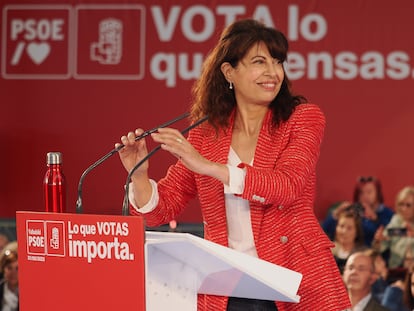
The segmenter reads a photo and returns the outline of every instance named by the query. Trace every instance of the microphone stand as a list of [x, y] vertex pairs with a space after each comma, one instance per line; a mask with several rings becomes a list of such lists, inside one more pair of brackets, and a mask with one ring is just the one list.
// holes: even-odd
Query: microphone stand
[[[78, 186], [76, 206], [76, 213], [81, 214], [83, 213], [82, 192], [83, 183], [86, 176], [94, 169], [116, 153], [125, 146], [122, 144], [116, 148], [115, 148], [94, 163], [85, 170], [81, 176]], [[143, 133], [135, 138], [135, 141], [141, 140], [141, 139], [146, 137], [152, 133], [156, 132], [159, 128], [163, 128], [168, 126], [181, 120], [189, 116], [188, 112], [179, 116], [174, 119], [169, 121]]]
[[[152, 150], [140, 161], [134, 166], [128, 174], [125, 185], [125, 191], [122, 210], [122, 215], [124, 216], [128, 216], [129, 214], [129, 187], [133, 173], [146, 161], [161, 148], [161, 145], [159, 145]], [[188, 127], [181, 131], [181, 134], [184, 134], [196, 127], [207, 120], [209, 116], [205, 116]]]

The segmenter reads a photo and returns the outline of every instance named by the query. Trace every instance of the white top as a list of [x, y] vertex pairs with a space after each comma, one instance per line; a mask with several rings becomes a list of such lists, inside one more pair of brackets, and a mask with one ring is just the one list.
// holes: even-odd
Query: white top
[[[229, 247], [244, 253], [257, 257], [251, 222], [249, 201], [234, 195], [236, 194], [240, 194], [244, 191], [245, 170], [237, 167], [237, 165], [241, 163], [241, 161], [236, 152], [230, 147], [227, 166], [229, 170], [229, 186], [224, 185], [224, 190], [228, 235], [228, 241]], [[140, 213], [147, 213], [151, 211], [157, 206], [159, 199], [157, 184], [154, 180], [150, 180], [153, 189], [151, 197], [149, 201], [146, 205], [139, 209], [136, 206], [133, 192], [130, 186], [129, 199], [133, 207]]]

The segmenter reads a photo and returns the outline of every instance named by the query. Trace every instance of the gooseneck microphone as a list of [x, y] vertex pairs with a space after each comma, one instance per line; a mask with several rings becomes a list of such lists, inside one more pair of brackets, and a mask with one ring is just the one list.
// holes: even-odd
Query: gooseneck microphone
[[[140, 161], [134, 166], [128, 174], [125, 185], [125, 191], [122, 210], [122, 215], [124, 216], [128, 216], [129, 214], [129, 187], [133, 173], [146, 161], [153, 155], [161, 148], [161, 145], [159, 145], [153, 149]], [[205, 116], [181, 131], [181, 134], [184, 134], [196, 127], [207, 120], [209, 116]]]
[[[77, 194], [76, 209], [76, 213], [80, 214], [83, 213], [82, 192], [83, 183], [85, 178], [89, 173], [91, 171], [101, 164], [120, 150], [125, 146], [122, 144], [116, 148], [115, 148], [94, 163], [85, 170], [81, 176], [78, 186]], [[189, 113], [187, 112], [171, 120], [152, 129], [144, 132], [144, 133], [136, 137], [135, 140], [136, 141], [140, 140], [155, 132], [160, 128], [164, 128], [185, 118], [189, 116]]]

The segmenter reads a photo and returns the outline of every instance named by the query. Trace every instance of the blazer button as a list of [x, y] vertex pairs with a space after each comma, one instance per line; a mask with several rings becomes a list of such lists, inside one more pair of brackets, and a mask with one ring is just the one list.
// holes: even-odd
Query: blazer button
[[288, 241], [288, 237], [286, 236], [282, 236], [281, 238], [280, 236], [280, 241], [282, 244], [286, 244]]
[[279, 205], [278, 208], [280, 210], [284, 209], [283, 208], [283, 205]]

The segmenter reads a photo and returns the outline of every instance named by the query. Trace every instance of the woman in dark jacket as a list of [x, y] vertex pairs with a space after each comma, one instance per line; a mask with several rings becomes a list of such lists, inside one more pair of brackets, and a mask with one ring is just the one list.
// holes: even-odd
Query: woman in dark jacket
[[13, 250], [6, 249], [1, 259], [1, 271], [3, 275], [3, 278], [0, 282], [0, 301], [1, 311], [15, 311], [19, 310], [18, 282], [18, 261], [17, 252]]

